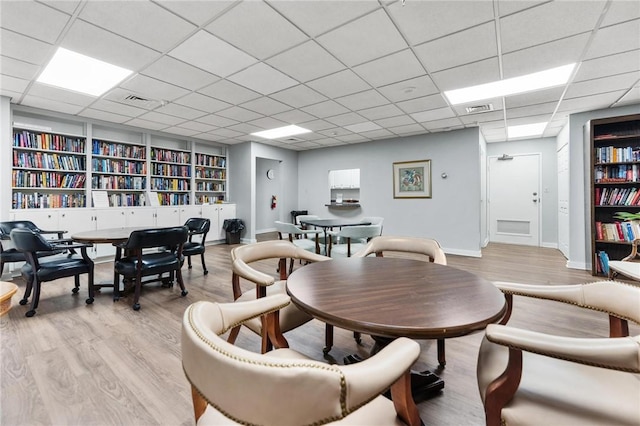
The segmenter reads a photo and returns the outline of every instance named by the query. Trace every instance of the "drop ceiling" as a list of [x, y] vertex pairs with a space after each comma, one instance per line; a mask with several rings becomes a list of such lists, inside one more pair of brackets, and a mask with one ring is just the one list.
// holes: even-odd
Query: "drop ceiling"
[[[479, 126], [487, 142], [507, 141], [506, 126], [548, 121], [543, 137], [556, 136], [572, 113], [640, 103], [640, 2], [635, 0], [540, 1], [486, 0], [462, 1], [369, 1], [146, 1], [58, 1], [0, 0], [0, 95], [10, 97], [13, 104], [64, 113], [99, 122], [115, 123], [221, 144], [235, 144], [254, 140], [296, 151]], [[59, 46], [132, 70], [134, 74], [98, 98], [43, 85], [35, 81]], [[442, 92], [526, 74], [575, 62], [580, 65], [566, 86], [452, 107]], [[249, 133], [291, 124], [307, 128], [313, 133], [272, 141], [259, 139]], [[468, 107], [477, 107], [480, 112], [468, 113]]]

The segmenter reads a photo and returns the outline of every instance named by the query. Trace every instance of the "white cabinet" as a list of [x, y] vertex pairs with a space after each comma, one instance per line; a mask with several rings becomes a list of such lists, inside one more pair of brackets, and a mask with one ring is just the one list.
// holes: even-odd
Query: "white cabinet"
[[222, 229], [223, 224], [225, 219], [231, 219], [236, 218], [236, 204], [219, 204], [218, 207], [218, 239], [224, 240], [226, 237], [226, 231]]
[[358, 189], [360, 186], [360, 169], [345, 169], [343, 170], [331, 170], [329, 173], [329, 181], [330, 189]]
[[176, 226], [181, 224], [180, 219], [180, 213], [179, 206], [161, 207], [156, 209], [156, 217], [155, 226], [160, 227], [169, 227]]
[[190, 218], [198, 218], [202, 217], [202, 206], [198, 205], [191, 205], [187, 206], [180, 206], [179, 211], [180, 224], [182, 225]]
[[224, 240], [226, 237], [226, 232], [222, 228], [225, 219], [231, 219], [236, 218], [236, 204], [212, 204], [210, 205], [202, 205], [202, 217], [209, 218], [211, 222], [209, 234], [208, 233], [206, 241]]

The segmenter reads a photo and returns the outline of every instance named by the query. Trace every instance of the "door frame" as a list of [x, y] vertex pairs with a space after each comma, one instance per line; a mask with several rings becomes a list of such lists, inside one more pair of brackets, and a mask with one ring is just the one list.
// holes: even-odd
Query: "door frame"
[[530, 152], [526, 153], [520, 153], [497, 155], [488, 155], [486, 158], [486, 174], [487, 178], [486, 183], [486, 192], [488, 201], [486, 204], [486, 215], [487, 237], [490, 243], [491, 241], [491, 201], [489, 197], [491, 193], [491, 178], [490, 169], [491, 159], [495, 158], [496, 160], [505, 155], [512, 157], [536, 156], [538, 159], [538, 209], [537, 214], [538, 226], [536, 240], [537, 238], [537, 247], [542, 247], [542, 217], [543, 203], [542, 190], [543, 186], [542, 177], [542, 152]]

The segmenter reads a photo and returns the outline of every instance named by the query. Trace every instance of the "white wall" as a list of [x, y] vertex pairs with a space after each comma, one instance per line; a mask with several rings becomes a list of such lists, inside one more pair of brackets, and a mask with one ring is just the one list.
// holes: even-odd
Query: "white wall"
[[[375, 141], [357, 144], [299, 152], [299, 201], [298, 208], [323, 217], [364, 216], [384, 216], [383, 234], [436, 238], [447, 253], [475, 256], [481, 256], [480, 207], [481, 203], [480, 136], [478, 127], [446, 132]], [[423, 160], [430, 159], [432, 171], [432, 199], [393, 199], [392, 162]], [[332, 169], [347, 169], [360, 168], [360, 197], [361, 209], [351, 210], [330, 209], [324, 205], [329, 202], [328, 171]], [[440, 176], [443, 172], [449, 176], [445, 179]]]
[[[277, 160], [258, 158], [256, 160], [256, 226], [255, 224], [256, 233], [267, 232], [275, 230], [274, 222], [280, 219], [281, 209], [271, 209], [271, 197], [276, 195], [277, 199], [276, 207], [282, 199], [282, 177], [280, 171], [280, 162]], [[274, 179], [267, 179], [267, 172], [269, 169], [274, 170]]]
[[541, 201], [541, 246], [546, 247], [557, 248], [558, 238], [558, 197], [556, 138], [539, 138], [487, 144], [487, 155], [491, 156], [538, 153], [541, 153], [541, 183], [542, 185], [540, 197]]

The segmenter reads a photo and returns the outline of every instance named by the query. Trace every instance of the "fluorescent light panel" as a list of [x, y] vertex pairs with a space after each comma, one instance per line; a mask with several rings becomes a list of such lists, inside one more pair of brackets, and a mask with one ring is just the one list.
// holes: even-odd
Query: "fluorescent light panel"
[[295, 125], [290, 125], [286, 126], [263, 131], [252, 133], [250, 134], [252, 135], [260, 137], [267, 139], [276, 139], [295, 135], [307, 133], [312, 131]]
[[546, 121], [541, 123], [535, 123], [523, 125], [513, 126], [509, 126], [507, 129], [507, 135], [509, 139], [514, 138], [520, 138], [527, 137], [538, 136], [542, 135], [548, 123]]
[[132, 73], [132, 71], [65, 49], [60, 47], [37, 80], [38, 82], [94, 96], [100, 96]]
[[528, 92], [552, 87], [562, 85], [567, 83], [576, 64], [572, 63], [567, 65], [543, 71], [522, 76], [455, 90], [445, 91], [444, 94], [452, 105], [456, 105], [465, 103]]

